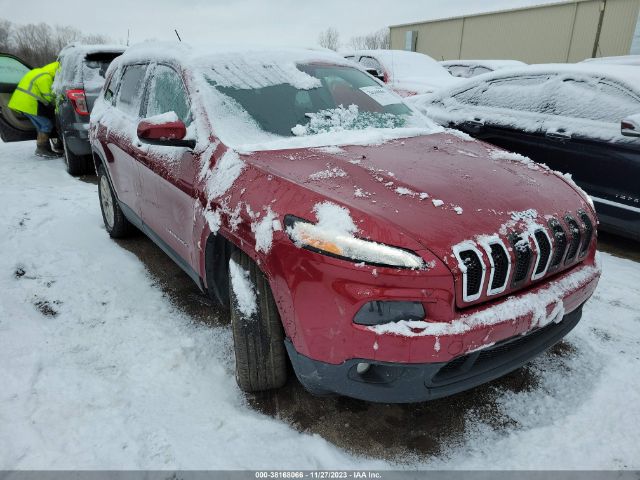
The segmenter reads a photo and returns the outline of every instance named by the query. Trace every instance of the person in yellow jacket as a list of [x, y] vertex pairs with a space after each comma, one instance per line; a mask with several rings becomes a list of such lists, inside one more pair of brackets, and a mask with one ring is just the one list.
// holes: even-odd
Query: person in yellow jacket
[[9, 108], [25, 115], [37, 129], [36, 155], [47, 158], [60, 156], [52, 150], [49, 140], [53, 127], [52, 115], [54, 104], [54, 99], [52, 91], [52, 85], [56, 74], [60, 66], [59, 62], [54, 62], [40, 68], [36, 68], [30, 71], [21, 79], [8, 104]]

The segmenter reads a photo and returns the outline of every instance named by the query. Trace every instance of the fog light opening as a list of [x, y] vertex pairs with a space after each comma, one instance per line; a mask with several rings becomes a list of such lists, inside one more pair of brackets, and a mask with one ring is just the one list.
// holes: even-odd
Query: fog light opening
[[425, 310], [421, 302], [411, 301], [370, 301], [362, 306], [353, 319], [354, 323], [367, 326], [373, 326], [402, 321], [420, 321], [425, 319]]
[[367, 363], [358, 363], [356, 367], [356, 370], [359, 375], [362, 375], [369, 371], [371, 364]]

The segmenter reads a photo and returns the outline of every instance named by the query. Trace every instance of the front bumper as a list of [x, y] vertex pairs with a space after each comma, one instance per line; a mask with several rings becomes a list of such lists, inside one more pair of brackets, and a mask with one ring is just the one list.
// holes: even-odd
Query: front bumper
[[[337, 394], [368, 401], [384, 403], [409, 403], [426, 401], [448, 396], [467, 390], [500, 377], [522, 366], [557, 343], [576, 326], [582, 316], [582, 304], [577, 309], [564, 316], [561, 321], [505, 340], [487, 348], [455, 358], [449, 362], [412, 364], [382, 362], [363, 359], [353, 359], [334, 365], [311, 359], [297, 352], [289, 340], [284, 341], [297, 377], [305, 388], [314, 394]], [[361, 374], [356, 371], [359, 363], [370, 363], [369, 369]]]

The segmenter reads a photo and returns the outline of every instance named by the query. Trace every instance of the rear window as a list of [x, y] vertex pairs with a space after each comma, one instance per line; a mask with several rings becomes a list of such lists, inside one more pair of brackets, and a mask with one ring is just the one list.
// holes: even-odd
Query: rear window
[[147, 69], [147, 65], [129, 65], [126, 68], [122, 77], [115, 106], [120, 110], [130, 115], [137, 117], [139, 114], [144, 85], [144, 81]]
[[94, 53], [86, 56], [82, 68], [82, 74], [85, 90], [95, 91], [101, 89], [105, 81], [105, 75], [109, 66], [114, 59], [120, 55], [120, 53]]

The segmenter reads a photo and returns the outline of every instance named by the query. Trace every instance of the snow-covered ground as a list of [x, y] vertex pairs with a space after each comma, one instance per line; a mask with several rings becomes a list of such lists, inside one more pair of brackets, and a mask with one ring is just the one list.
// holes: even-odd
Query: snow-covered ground
[[[166, 298], [138, 258], [109, 239], [102, 224], [96, 186], [68, 177], [61, 161], [46, 161], [32, 156], [34, 144], [0, 144], [0, 469], [79, 468], [212, 469], [239, 468], [392, 468], [388, 462], [346, 453], [317, 435], [300, 433], [285, 422], [259, 413], [251, 408], [234, 382], [231, 333], [227, 327], [198, 325]], [[444, 445], [436, 458], [411, 457], [411, 468], [640, 468], [640, 270], [637, 263], [603, 254], [603, 279], [593, 299], [587, 304], [582, 322], [567, 339], [571, 347], [565, 355], [544, 355], [529, 368], [536, 378], [536, 386], [522, 392], [498, 391], [496, 409], [507, 421], [499, 428], [480, 415], [467, 417], [464, 435]]]

